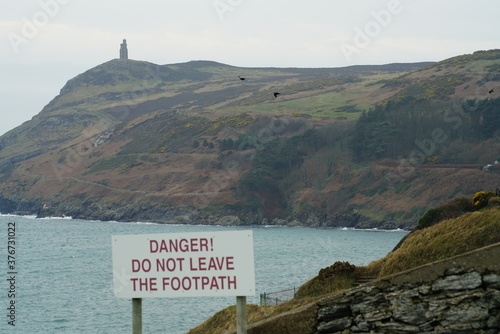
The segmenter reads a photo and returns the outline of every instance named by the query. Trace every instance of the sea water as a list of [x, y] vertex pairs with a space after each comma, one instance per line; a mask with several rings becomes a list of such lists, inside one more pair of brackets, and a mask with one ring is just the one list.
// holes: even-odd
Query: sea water
[[[295, 227], [232, 227], [109, 222], [51, 218], [47, 219], [2, 215], [0, 219], [0, 271], [3, 277], [0, 282], [0, 308], [3, 312], [0, 325], [0, 333], [81, 333], [98, 334], [131, 333], [131, 300], [113, 297], [111, 236], [120, 234], [225, 231], [247, 229], [253, 230], [256, 286], [256, 295], [246, 299], [249, 304], [259, 304], [259, 294], [298, 287], [306, 281], [317, 275], [319, 270], [332, 264], [336, 261], [346, 261], [361, 266], [386, 255], [408, 233], [400, 230], [390, 231]], [[186, 332], [200, 324], [221, 309], [236, 303], [236, 297], [201, 297], [197, 298], [157, 298], [143, 299], [143, 333], [177, 334]], [[9, 275], [8, 250], [14, 250], [14, 275]], [[13, 299], [15, 303], [15, 326], [9, 323], [9, 308]], [[13, 240], [13, 248], [8, 248], [8, 240]], [[8, 279], [15, 275], [14, 286]], [[12, 239], [12, 228], [15, 224], [14, 239]], [[12, 299], [12, 287], [15, 295]]]

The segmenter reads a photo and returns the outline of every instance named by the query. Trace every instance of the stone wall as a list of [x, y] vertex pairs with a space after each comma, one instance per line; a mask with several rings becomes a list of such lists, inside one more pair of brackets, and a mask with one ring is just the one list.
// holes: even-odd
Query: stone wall
[[430, 264], [405, 272], [387, 277], [374, 282], [322, 300], [318, 304], [317, 333], [424, 333], [428, 332], [449, 333], [498, 333], [500, 327], [500, 244], [488, 247], [443, 261]]
[[[429, 264], [407, 271], [386, 277], [320, 300], [303, 308], [281, 316], [256, 324], [249, 326], [248, 334], [275, 334], [282, 333], [305, 334], [317, 334], [336, 333], [340, 334], [365, 333], [500, 333], [500, 243], [484, 248], [442, 261]], [[304, 320], [305, 315], [313, 315], [314, 319], [308, 319], [306, 327]], [[276, 329], [278, 323], [284, 324]]]

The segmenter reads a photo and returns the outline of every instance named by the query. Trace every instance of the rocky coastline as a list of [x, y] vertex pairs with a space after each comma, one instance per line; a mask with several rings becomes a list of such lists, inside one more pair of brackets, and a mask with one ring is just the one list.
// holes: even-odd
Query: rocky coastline
[[382, 221], [374, 220], [357, 213], [329, 215], [312, 213], [303, 213], [290, 219], [282, 219], [278, 218], [268, 219], [259, 214], [248, 212], [231, 212], [219, 215], [210, 214], [199, 210], [186, 208], [176, 208], [133, 204], [125, 205], [106, 206], [95, 202], [85, 201], [79, 204], [65, 203], [51, 203], [50, 201], [15, 199], [0, 196], [0, 212], [4, 214], [27, 215], [34, 215], [39, 218], [52, 217], [71, 217], [75, 219], [130, 222], [139, 221], [172, 224], [239, 226], [246, 226], [250, 225], [265, 226], [271, 225], [278, 226], [302, 226], [326, 228], [331, 227], [338, 228], [371, 229], [391, 230], [396, 229], [410, 230], [415, 226], [415, 222]]

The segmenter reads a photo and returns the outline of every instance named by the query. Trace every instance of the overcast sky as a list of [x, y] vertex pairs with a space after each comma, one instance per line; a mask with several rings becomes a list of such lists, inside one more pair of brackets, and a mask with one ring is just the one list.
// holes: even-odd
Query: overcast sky
[[95, 66], [118, 57], [121, 40], [127, 38], [129, 58], [148, 61], [158, 64], [167, 64], [197, 60], [212, 60], [241, 67], [340, 67], [359, 64], [383, 64], [397, 62], [439, 61], [447, 58], [480, 50], [500, 48], [500, 0], [238, 0], [147, 0], [143, 1], [77, 0], [1, 0], [0, 25], [0, 135], [34, 117], [54, 97], [69, 79]]

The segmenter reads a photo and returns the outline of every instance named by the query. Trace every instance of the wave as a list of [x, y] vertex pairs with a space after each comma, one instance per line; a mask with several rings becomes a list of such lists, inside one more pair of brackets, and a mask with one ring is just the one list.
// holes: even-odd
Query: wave
[[0, 217], [21, 217], [31, 219], [35, 219], [38, 217], [35, 215], [22, 215], [8, 214], [4, 214], [0, 212]]
[[20, 217], [30, 219], [50, 220], [70, 220], [74, 219], [70, 216], [62, 216], [64, 217], [58, 216], [53, 216], [55, 217], [50, 216], [46, 217], [39, 217], [36, 215], [24, 215], [8, 214], [4, 214], [0, 212], [0, 217]]
[[61, 216], [63, 217], [58, 216], [52, 217], [53, 216], [50, 216], [46, 217], [42, 217], [37, 219], [46, 220], [73, 220], [73, 217], [69, 216]]
[[162, 223], [154, 222], [125, 222], [111, 221], [107, 221], [109, 222], [123, 224], [141, 225], [159, 225]]
[[381, 232], [411, 232], [408, 230], [402, 229], [400, 228], [393, 229], [389, 229], [369, 228], [364, 228], [344, 227], [340, 227], [337, 229], [344, 231], [362, 231]]

